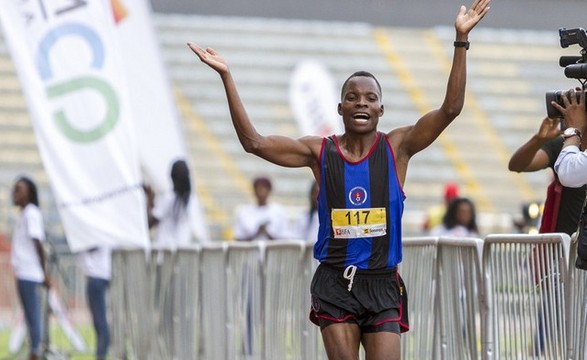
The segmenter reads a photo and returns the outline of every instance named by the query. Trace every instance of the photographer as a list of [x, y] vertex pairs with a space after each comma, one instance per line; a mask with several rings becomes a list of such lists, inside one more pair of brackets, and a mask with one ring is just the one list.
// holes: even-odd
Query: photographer
[[[554, 168], [559, 177], [560, 181], [564, 186], [577, 188], [587, 184], [587, 153], [582, 150], [585, 146], [583, 135], [587, 129], [587, 114], [585, 104], [585, 92], [580, 89], [572, 89], [568, 91], [569, 96], [562, 96], [563, 106], [555, 102], [550, 103], [564, 116], [567, 127], [563, 135], [563, 147], [561, 152], [558, 157]], [[578, 90], [580, 93], [578, 99], [575, 93]]]
[[[564, 141], [563, 148], [555, 164], [555, 170], [558, 174], [562, 184], [571, 187], [580, 187], [587, 184], [587, 152], [580, 150], [585, 148], [585, 138], [582, 136], [587, 128], [587, 114], [585, 104], [585, 92], [581, 89], [577, 89], [580, 93], [578, 98], [573, 90], [568, 91], [569, 96], [563, 96], [563, 106], [557, 103], [552, 103], [552, 106], [559, 110], [564, 117], [568, 127], [563, 135]], [[587, 240], [585, 231], [586, 215], [585, 208], [580, 216], [577, 238], [578, 239], [577, 250], [577, 257], [575, 262], [575, 266], [580, 269], [587, 270]], [[585, 194], [579, 198], [584, 199]]]
[[[531, 172], [549, 168], [554, 170], [555, 162], [563, 148], [563, 132], [560, 128], [561, 121], [558, 114], [557, 118], [543, 118], [538, 131], [512, 155], [508, 166], [510, 171], [523, 172]], [[544, 209], [540, 225], [540, 233], [564, 232], [570, 236], [576, 231], [583, 204], [584, 192], [582, 188], [571, 188], [562, 185], [555, 171], [552, 183], [548, 186]], [[530, 353], [535, 355], [542, 354], [546, 347], [547, 340], [544, 327], [544, 313], [539, 309], [538, 316], [539, 328], [533, 336]], [[540, 266], [531, 269], [536, 284], [540, 284], [543, 279], [548, 276], [548, 269]], [[533, 263], [543, 263], [547, 261], [540, 247], [535, 247], [532, 254], [535, 258]]]
[[[552, 119], [547, 117], [542, 120], [539, 130], [528, 141], [518, 148], [511, 158], [508, 166], [510, 171], [521, 172], [532, 172], [548, 168], [554, 169], [555, 163], [563, 147], [562, 131], [559, 127], [560, 119]], [[540, 233], [562, 232], [571, 235], [576, 229], [583, 202], [583, 189], [565, 187], [561, 185], [556, 173], [553, 173], [554, 178], [548, 187], [544, 211], [540, 226]]]

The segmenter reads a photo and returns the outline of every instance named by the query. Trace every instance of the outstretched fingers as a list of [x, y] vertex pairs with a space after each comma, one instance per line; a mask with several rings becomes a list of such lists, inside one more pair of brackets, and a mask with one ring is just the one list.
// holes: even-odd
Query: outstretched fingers
[[490, 7], [488, 6], [490, 2], [490, 0], [476, 0], [471, 6], [469, 10], [470, 11], [475, 13], [481, 18], [486, 14]]
[[478, 20], [477, 21], [481, 20], [489, 10], [489, 2], [492, 0], [477, 0], [473, 5], [472, 7], [468, 10], [473, 12], [475, 14], [472, 16], [476, 16]]
[[458, 32], [463, 33], [467, 33], [486, 15], [490, 8], [488, 5], [490, 2], [490, 0], [476, 0], [467, 11], [466, 7], [463, 5], [461, 6], [457, 18], [455, 25]]
[[187, 44], [190, 49], [202, 60], [206, 57], [206, 50], [205, 50], [196, 44], [191, 42], [188, 42]]
[[222, 57], [213, 49], [209, 47], [205, 49], [192, 42], [188, 42], [187, 44], [190, 49], [196, 54], [201, 61], [208, 65], [219, 73], [223, 73], [228, 71], [228, 67], [226, 63]]

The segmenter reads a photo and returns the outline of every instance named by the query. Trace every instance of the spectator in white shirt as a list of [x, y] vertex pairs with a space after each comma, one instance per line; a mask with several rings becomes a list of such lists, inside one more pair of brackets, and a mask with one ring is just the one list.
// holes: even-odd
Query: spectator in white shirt
[[[205, 243], [210, 241], [210, 237], [205, 216], [197, 197], [192, 193], [190, 170], [186, 161], [180, 158], [172, 163], [170, 174], [174, 191], [165, 193], [155, 199], [154, 193], [147, 188], [148, 202], [154, 206], [148, 208], [148, 219], [150, 228], [156, 228], [153, 244], [157, 250], [170, 250], [174, 252], [180, 248], [196, 243]], [[155, 283], [156, 305], [162, 309], [159, 321], [160, 335], [163, 340], [163, 344], [168, 351], [174, 348], [175, 337], [186, 334], [177, 334], [174, 328], [179, 323], [185, 329], [192, 329], [194, 325], [191, 318], [185, 317], [178, 319], [173, 317], [176, 312], [185, 313], [184, 309], [175, 302], [173, 290], [174, 284], [187, 274], [178, 272], [167, 278], [165, 270], [173, 260], [163, 257], [164, 251], [159, 251], [156, 258]]]
[[111, 249], [108, 247], [96, 247], [80, 253], [78, 260], [87, 281], [86, 288], [86, 292], [87, 302], [92, 316], [93, 324], [96, 336], [96, 360], [105, 360], [110, 342], [110, 334], [107, 313], [107, 306], [106, 295], [110, 282], [112, 273], [111, 266]]
[[[210, 241], [210, 237], [207, 226], [198, 224], [206, 224], [201, 206], [197, 199], [192, 193], [190, 174], [189, 168], [186, 161], [180, 159], [173, 163], [171, 169], [171, 177], [173, 185], [173, 192], [166, 193], [154, 199], [154, 208], [148, 209], [149, 225], [150, 228], [157, 228], [153, 244], [158, 247], [174, 250], [179, 246], [184, 246], [194, 243], [194, 240], [201, 243]], [[197, 224], [193, 219], [200, 220]], [[151, 192], [150, 196], [155, 197]]]
[[256, 200], [256, 204], [251, 204], [243, 207], [237, 212], [234, 229], [234, 237], [239, 241], [266, 240], [284, 239], [289, 238], [287, 222], [287, 215], [285, 209], [280, 204], [268, 202], [272, 189], [272, 184], [270, 179], [266, 177], [257, 177], [253, 182], [253, 187]]
[[43, 219], [39, 206], [37, 187], [33, 181], [26, 177], [20, 177], [15, 183], [12, 195], [13, 204], [20, 208], [20, 214], [13, 232], [12, 241], [11, 261], [16, 278], [19, 296], [22, 305], [29, 334], [30, 346], [29, 360], [40, 359], [42, 352], [41, 335], [42, 331], [41, 318], [41, 307], [39, 291], [39, 285], [44, 284], [47, 288], [51, 285], [45, 268], [45, 256], [42, 243], [45, 239], [45, 233]]

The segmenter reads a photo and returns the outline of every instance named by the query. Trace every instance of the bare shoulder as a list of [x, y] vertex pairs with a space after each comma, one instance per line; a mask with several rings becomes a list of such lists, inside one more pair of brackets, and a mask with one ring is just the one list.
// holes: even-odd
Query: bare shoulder
[[386, 136], [395, 153], [401, 152], [404, 141], [408, 133], [415, 127], [412, 125], [409, 125], [396, 128], [387, 133]]
[[414, 128], [413, 124], [406, 126], [400, 127], [391, 131], [386, 135], [393, 152], [393, 154], [398, 178], [403, 187], [407, 171], [408, 163], [412, 155], [409, 150], [408, 141], [409, 135]]
[[311, 149], [312, 153], [317, 154], [319, 154], [320, 150], [321, 150], [322, 144], [324, 138], [320, 136], [307, 135], [309, 136], [304, 136], [298, 139], [299, 141], [303, 143]]

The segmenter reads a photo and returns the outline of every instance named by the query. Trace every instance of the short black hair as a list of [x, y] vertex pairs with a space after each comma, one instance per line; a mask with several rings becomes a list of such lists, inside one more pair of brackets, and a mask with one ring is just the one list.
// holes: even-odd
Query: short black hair
[[271, 191], [272, 189], [272, 183], [270, 179], [268, 177], [260, 176], [261, 177], [256, 177], [253, 181], [253, 187], [255, 188], [258, 186], [263, 186], [267, 188]]
[[367, 77], [371, 78], [376, 82], [379, 92], [380, 97], [382, 97], [382, 90], [379, 82], [375, 76], [371, 73], [367, 71], [357, 71], [350, 75], [345, 81], [342, 86], [341, 91], [341, 100], [344, 95], [345, 90], [350, 80], [355, 77]]

